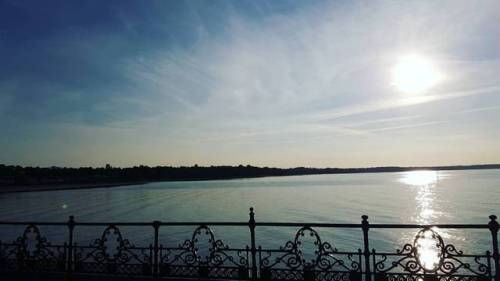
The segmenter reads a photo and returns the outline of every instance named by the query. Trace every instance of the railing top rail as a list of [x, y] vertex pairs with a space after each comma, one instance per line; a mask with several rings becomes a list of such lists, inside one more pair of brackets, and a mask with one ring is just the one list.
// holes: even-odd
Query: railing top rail
[[[193, 226], [197, 225], [218, 226], [248, 226], [250, 222], [244, 222], [220, 221], [216, 222], [210, 221], [174, 222], [162, 222], [158, 221], [144, 222], [78, 222], [74, 221], [72, 225], [79, 226], [105, 226], [109, 225], [132, 226], [153, 226], [157, 224], [161, 226]], [[469, 229], [489, 229], [489, 224], [371, 224], [368, 226], [373, 229], [375, 228], [382, 229], [406, 229], [429, 228], [433, 227], [442, 228]], [[282, 227], [305, 227], [303, 226], [326, 228], [362, 228], [362, 224], [340, 223], [321, 223], [299, 222], [256, 222], [254, 226], [259, 226], [263, 227], [267, 226]], [[50, 225], [57, 226], [68, 225], [68, 222], [14, 221], [0, 221], [0, 225], [27, 225], [31, 224], [36, 225]]]
[[45, 222], [27, 221], [0, 221], [0, 225], [28, 225], [32, 224], [33, 225], [55, 225], [53, 226], [60, 225], [66, 225], [69, 223], [67, 222]]
[[434, 227], [441, 228], [446, 228], [467, 229], [487, 229], [489, 228], [488, 224], [370, 224], [370, 228], [425, 228], [430, 228]]
[[[482, 229], [482, 228], [486, 229], [489, 227], [488, 224], [374, 224], [370, 223], [369, 227], [372, 228], [430, 228], [434, 227], [443, 228], [471, 229]], [[317, 227], [347, 228], [362, 228], [362, 224], [336, 223], [287, 223], [265, 222], [257, 222], [255, 226], [279, 226], [300, 227], [304, 226]]]
[[360, 228], [362, 224], [338, 223], [325, 223], [295, 222], [256, 222], [255, 225], [258, 226], [271, 226], [292, 227], [301, 227], [305, 226], [314, 227], [329, 227], [350, 228]]
[[[76, 222], [72, 222], [74, 226], [106, 226], [110, 225], [125, 226], [153, 226], [157, 223], [161, 226], [197, 226], [201, 225], [214, 226], [248, 226], [248, 222], [190, 222], [157, 222], [153, 221], [149, 222]], [[26, 221], [0, 221], [0, 225], [27, 225], [31, 224], [36, 225], [68, 225], [68, 222], [48, 222]]]

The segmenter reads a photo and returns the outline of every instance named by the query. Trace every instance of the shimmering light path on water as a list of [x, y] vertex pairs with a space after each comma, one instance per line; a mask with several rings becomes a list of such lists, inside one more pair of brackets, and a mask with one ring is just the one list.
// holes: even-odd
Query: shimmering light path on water
[[[248, 207], [255, 207], [257, 221], [359, 223], [361, 214], [369, 214], [371, 223], [414, 223], [421, 224], [444, 223], [487, 223], [489, 214], [500, 214], [500, 170], [471, 170], [467, 171], [421, 171], [401, 173], [346, 174], [259, 178], [221, 181], [177, 182], [160, 182], [134, 186], [80, 190], [0, 194], [0, 220], [28, 220], [65, 221], [69, 215], [75, 215], [77, 221], [248, 221]], [[476, 249], [487, 249], [490, 237], [488, 231], [438, 230], [446, 242]], [[393, 231], [395, 230], [370, 230], [371, 246], [392, 249], [405, 242], [411, 242], [417, 230]], [[340, 249], [358, 249], [361, 245], [361, 232], [357, 230], [321, 229], [319, 234], [332, 241]], [[296, 229], [272, 229], [263, 227], [257, 230], [257, 238], [261, 244], [279, 244], [292, 237]], [[217, 235], [226, 240], [248, 243], [248, 229], [217, 228]], [[178, 239], [191, 237], [187, 228], [163, 228], [163, 239]], [[126, 234], [135, 241], [147, 241], [151, 234], [143, 229], [129, 228]], [[65, 236], [60, 230], [47, 229], [54, 236]], [[79, 236], [83, 241], [89, 231], [82, 231]]]

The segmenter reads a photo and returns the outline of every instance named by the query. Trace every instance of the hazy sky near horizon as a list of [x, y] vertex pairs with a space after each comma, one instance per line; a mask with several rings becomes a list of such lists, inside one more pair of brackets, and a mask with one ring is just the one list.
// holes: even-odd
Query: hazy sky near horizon
[[[0, 163], [48, 166], [100, 166], [109, 163], [115, 166], [150, 165], [229, 165], [345, 167], [398, 165], [431, 165], [500, 163], [500, 1], [108, 1], [0, 1]], [[438, 83], [419, 93], [405, 93], [394, 86], [394, 70], [402, 58], [412, 54], [425, 58], [441, 75]]]

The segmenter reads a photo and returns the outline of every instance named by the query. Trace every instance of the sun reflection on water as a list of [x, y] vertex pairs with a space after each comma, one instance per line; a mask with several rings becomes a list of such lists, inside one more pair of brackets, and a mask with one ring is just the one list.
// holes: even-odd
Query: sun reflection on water
[[[414, 171], [403, 173], [399, 181], [415, 189], [415, 214], [412, 220], [418, 224], [429, 224], [436, 223], [438, 217], [442, 214], [439, 210], [436, 200], [436, 190], [440, 177], [439, 171], [421, 170], [423, 171]], [[448, 236], [445, 230], [434, 227], [432, 229], [428, 229], [418, 234], [414, 242], [414, 247], [416, 247], [416, 255], [419, 262], [425, 271], [432, 271], [436, 269], [440, 262], [440, 250], [437, 246], [435, 234], [438, 234], [443, 237]], [[415, 232], [410, 234], [403, 239], [407, 241], [415, 236]]]
[[412, 171], [404, 173], [403, 174], [400, 181], [410, 186], [416, 190], [415, 202], [416, 214], [414, 218], [415, 222], [419, 224], [430, 224], [440, 213], [436, 210], [435, 201], [435, 189], [439, 179], [439, 171]]
[[423, 186], [434, 185], [438, 182], [439, 176], [438, 171], [432, 171], [422, 170], [420, 171], [413, 171], [404, 173], [401, 179], [402, 182], [409, 185], [416, 186]]
[[439, 238], [436, 237], [436, 233], [437, 228], [432, 228], [432, 230], [430, 229], [425, 230], [417, 234], [417, 238], [415, 239], [414, 246], [416, 249], [416, 256], [423, 269], [427, 271], [434, 271], [438, 268], [441, 261], [442, 255], [441, 251], [443, 246], [440, 242]]

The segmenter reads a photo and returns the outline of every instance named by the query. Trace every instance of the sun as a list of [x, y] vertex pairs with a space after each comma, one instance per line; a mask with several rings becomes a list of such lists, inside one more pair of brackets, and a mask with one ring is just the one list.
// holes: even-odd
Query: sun
[[414, 94], [424, 92], [437, 84], [441, 80], [442, 76], [432, 61], [422, 56], [414, 54], [401, 57], [393, 69], [393, 85], [401, 92]]

